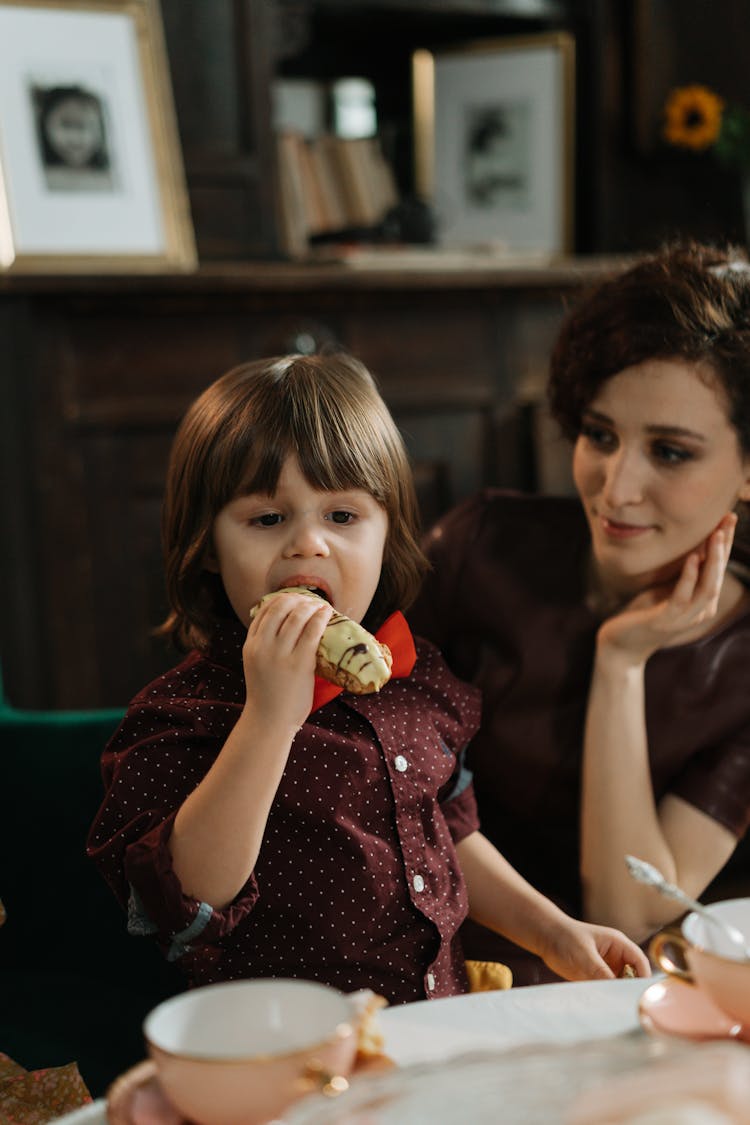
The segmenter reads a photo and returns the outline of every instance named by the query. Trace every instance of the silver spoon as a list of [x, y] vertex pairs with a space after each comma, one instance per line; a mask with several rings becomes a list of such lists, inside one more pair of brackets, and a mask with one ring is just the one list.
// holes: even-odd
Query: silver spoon
[[694, 911], [719, 930], [732, 944], [734, 954], [740, 951], [743, 959], [750, 959], [750, 949], [746, 938], [740, 930], [715, 915], [702, 904], [689, 896], [674, 884], [669, 882], [656, 867], [647, 862], [627, 854], [625, 860], [629, 872], [636, 881], [654, 888], [663, 895]]

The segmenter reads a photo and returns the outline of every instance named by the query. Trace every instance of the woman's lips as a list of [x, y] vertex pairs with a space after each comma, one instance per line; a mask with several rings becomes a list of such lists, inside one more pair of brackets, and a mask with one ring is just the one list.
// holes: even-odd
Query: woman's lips
[[607, 536], [614, 539], [629, 539], [636, 538], [645, 534], [652, 530], [651, 525], [639, 525], [616, 521], [602, 515], [599, 515], [599, 521], [602, 529]]

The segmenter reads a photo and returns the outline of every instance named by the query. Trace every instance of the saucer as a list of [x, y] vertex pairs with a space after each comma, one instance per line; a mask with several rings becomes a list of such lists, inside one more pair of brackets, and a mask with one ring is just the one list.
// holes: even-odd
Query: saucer
[[695, 1040], [732, 1039], [750, 1041], [750, 1030], [723, 1012], [706, 994], [690, 983], [675, 978], [665, 977], [652, 984], [642, 993], [639, 1003], [639, 1018], [644, 1029], [651, 1033], [672, 1035]]
[[[108, 1090], [106, 1096], [107, 1125], [134, 1125], [135, 1121], [148, 1122], [152, 1125], [188, 1125], [181, 1116], [168, 1101], [159, 1082], [155, 1063], [149, 1059], [140, 1062], [116, 1078]], [[386, 1072], [397, 1067], [392, 1059], [384, 1054], [363, 1055], [358, 1054], [351, 1077], [357, 1079]]]

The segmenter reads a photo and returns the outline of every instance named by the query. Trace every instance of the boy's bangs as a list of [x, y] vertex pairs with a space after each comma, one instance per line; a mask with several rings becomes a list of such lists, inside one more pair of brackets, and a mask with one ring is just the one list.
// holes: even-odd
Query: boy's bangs
[[389, 461], [370, 431], [365, 441], [357, 426], [342, 436], [340, 428], [332, 428], [327, 440], [323, 439], [315, 418], [298, 418], [291, 424], [283, 428], [271, 425], [253, 427], [251, 432], [246, 432], [238, 458], [242, 465], [238, 494], [257, 494], [274, 495], [284, 463], [289, 455], [296, 456], [303, 476], [313, 488], [325, 491], [363, 490], [373, 495], [378, 502], [384, 503], [391, 490], [386, 469]]
[[346, 450], [329, 449], [324, 451], [307, 446], [303, 455], [298, 455], [301, 470], [306, 480], [316, 489], [338, 492], [355, 489], [364, 491], [370, 494], [380, 503], [384, 503], [388, 492], [383, 471], [383, 466], [379, 459], [373, 456], [373, 450], [368, 448], [366, 457], [358, 457], [355, 450], [349, 445]]
[[279, 443], [275, 446], [264, 443], [260, 445], [257, 441], [249, 443], [241, 462], [242, 470], [238, 477], [239, 485], [235, 491], [235, 495], [247, 495], [255, 493], [271, 496], [275, 493], [282, 468], [288, 453], [287, 449]]

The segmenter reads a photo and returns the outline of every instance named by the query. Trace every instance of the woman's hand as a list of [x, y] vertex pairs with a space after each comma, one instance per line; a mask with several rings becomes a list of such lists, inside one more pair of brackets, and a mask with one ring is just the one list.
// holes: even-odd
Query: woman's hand
[[301, 727], [309, 714], [312, 703], [317, 647], [334, 608], [326, 602], [295, 593], [282, 593], [262, 605], [249, 627], [243, 650], [243, 661], [247, 694], [246, 706], [275, 726], [281, 716], [285, 724], [293, 728]]
[[702, 546], [687, 557], [673, 585], [643, 592], [621, 612], [605, 621], [599, 629], [586, 716], [581, 793], [581, 875], [585, 916], [606, 922], [641, 940], [677, 916], [677, 907], [651, 890], [633, 885], [623, 860], [627, 853], [645, 858], [697, 897], [731, 854], [733, 836], [728, 831], [672, 793], [655, 796], [649, 755], [645, 691], [646, 661], [659, 648], [691, 640], [706, 630], [716, 618], [737, 518], [728, 513]]
[[674, 582], [654, 587], [639, 594], [622, 611], [604, 621], [598, 633], [599, 650], [608, 648], [634, 664], [644, 663], [652, 653], [663, 647], [690, 639], [690, 632], [716, 616], [737, 520], [735, 513], [728, 513], [704, 543], [686, 557], [679, 575]]
[[551, 932], [548, 942], [540, 952], [545, 963], [557, 974], [567, 980], [611, 979], [625, 975], [627, 966], [631, 966], [636, 976], [647, 977], [652, 974], [648, 959], [639, 946], [618, 930], [573, 919], [567, 919]]

